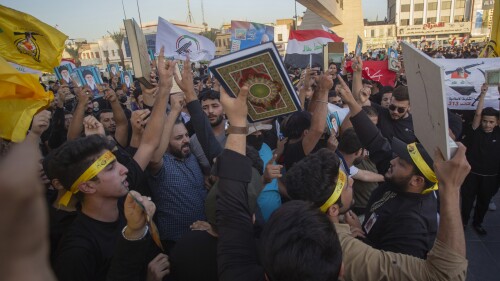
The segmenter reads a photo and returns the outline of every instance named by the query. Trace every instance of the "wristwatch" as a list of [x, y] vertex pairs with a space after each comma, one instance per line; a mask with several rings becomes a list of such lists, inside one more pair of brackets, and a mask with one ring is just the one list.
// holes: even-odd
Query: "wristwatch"
[[226, 132], [226, 134], [242, 134], [247, 135], [249, 130], [248, 127], [249, 126], [243, 127], [239, 127], [230, 125], [227, 129]]

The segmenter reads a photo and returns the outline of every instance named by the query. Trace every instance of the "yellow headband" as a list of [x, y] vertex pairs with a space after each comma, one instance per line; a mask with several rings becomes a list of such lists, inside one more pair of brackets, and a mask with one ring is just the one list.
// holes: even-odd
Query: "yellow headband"
[[326, 201], [320, 208], [320, 209], [324, 214], [328, 209], [328, 208], [334, 204], [339, 198], [341, 194], [347, 178], [346, 174], [341, 170], [339, 170], [337, 181], [336, 185], [331, 195]]
[[420, 153], [416, 145], [416, 143], [412, 143], [407, 145], [407, 149], [413, 161], [417, 167], [422, 173], [427, 180], [435, 184], [431, 187], [423, 191], [422, 194], [427, 194], [433, 191], [438, 190], [438, 181], [436, 175], [423, 158]]
[[73, 194], [75, 194], [79, 191], [78, 187], [81, 183], [89, 180], [93, 178], [98, 174], [107, 166], [112, 162], [116, 160], [115, 156], [111, 151], [107, 151], [102, 155], [82, 174], [72, 185], [69, 191], [67, 191], [59, 201], [59, 205], [67, 206]]

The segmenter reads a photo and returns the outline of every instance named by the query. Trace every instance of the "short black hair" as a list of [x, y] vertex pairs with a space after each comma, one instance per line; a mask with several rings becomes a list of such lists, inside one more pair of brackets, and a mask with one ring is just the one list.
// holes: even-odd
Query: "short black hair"
[[332, 194], [338, 174], [340, 161], [337, 155], [329, 149], [323, 148], [314, 153], [310, 154], [298, 162], [294, 164], [290, 170], [286, 172], [285, 180], [285, 184], [288, 196], [293, 200], [302, 200], [312, 202], [315, 207], [317, 208], [321, 207]]
[[296, 139], [302, 136], [303, 132], [307, 129], [309, 129], [311, 125], [311, 119], [312, 117], [310, 112], [306, 111], [299, 111], [294, 113], [289, 117], [283, 130], [283, 135], [289, 139]]
[[91, 136], [65, 142], [64, 144], [55, 150], [51, 151], [48, 158], [46, 173], [52, 178], [57, 178], [66, 190], [70, 190], [71, 186], [100, 155], [105, 150], [110, 150], [114, 147], [106, 138], [98, 135], [91, 135]]
[[86, 69], [88, 70], [84, 70], [82, 73], [83, 77], [87, 76], [88, 75], [94, 76], [93, 75], [93, 74], [90, 70]]
[[406, 86], [398, 86], [398, 87], [394, 89], [392, 96], [396, 101], [410, 101], [409, 93], [408, 91], [408, 87]]
[[353, 128], [349, 128], [345, 130], [341, 134], [338, 146], [338, 150], [344, 153], [349, 154], [355, 153], [361, 149], [362, 145], [354, 129]]
[[97, 111], [96, 118], [99, 122], [101, 122], [101, 115], [104, 113], [112, 113], [114, 112], [110, 109], [104, 109], [100, 110], [98, 113]]
[[338, 96], [335, 90], [330, 90], [328, 93], [328, 98], [333, 97], [337, 97]]
[[363, 106], [362, 109], [369, 117], [378, 117], [378, 112], [376, 108], [372, 106]]
[[499, 118], [499, 112], [493, 108], [491, 107], [487, 107], [483, 109], [481, 114], [482, 118], [484, 116], [493, 116], [497, 118]]
[[212, 90], [213, 89], [203, 89], [205, 90], [201, 91], [198, 97], [198, 98], [200, 102], [203, 101], [210, 99], [215, 100], [219, 100], [220, 102], [220, 92]]
[[262, 264], [269, 279], [273, 281], [289, 281], [318, 280], [322, 281], [333, 280], [338, 280], [342, 262], [342, 249], [335, 228], [326, 215], [320, 212], [318, 208], [307, 202], [297, 200], [286, 203], [276, 210], [265, 225], [261, 235], [260, 248]]

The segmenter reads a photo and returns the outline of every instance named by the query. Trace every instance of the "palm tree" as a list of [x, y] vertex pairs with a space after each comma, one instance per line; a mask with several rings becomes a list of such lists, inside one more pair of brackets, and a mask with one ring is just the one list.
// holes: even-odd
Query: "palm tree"
[[207, 38], [213, 42], [215, 42], [217, 35], [217, 31], [214, 29], [210, 29], [212, 30], [200, 32], [199, 35], [201, 35]]
[[75, 62], [75, 64], [78, 68], [81, 64], [81, 62], [79, 58], [79, 53], [81, 45], [80, 43], [76, 43], [72, 46], [68, 45], [65, 46], [65, 50], [71, 57]]
[[123, 52], [122, 45], [125, 35], [124, 33], [120, 32], [114, 32], [112, 33], [108, 31], [109, 34], [112, 39], [118, 47], [118, 53], [120, 58], [121, 64], [121, 65], [125, 71], [124, 53], [123, 55]]

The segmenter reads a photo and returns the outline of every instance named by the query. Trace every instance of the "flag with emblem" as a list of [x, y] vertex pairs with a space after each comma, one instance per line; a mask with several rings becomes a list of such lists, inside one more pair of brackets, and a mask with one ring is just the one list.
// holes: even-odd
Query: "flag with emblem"
[[9, 61], [33, 69], [48, 72], [52, 72], [54, 67], [59, 66], [64, 48], [65, 42], [68, 37], [57, 29], [43, 22], [32, 16], [4, 6], [0, 6], [0, 56]]
[[186, 30], [172, 24], [159, 16], [156, 40], [156, 53], [158, 53], [163, 45], [165, 47], [164, 52], [165, 57], [169, 57], [174, 59], [185, 60], [188, 55], [192, 62], [200, 61], [209, 61], [214, 58], [216, 49], [214, 43], [204, 36], [191, 33]]

